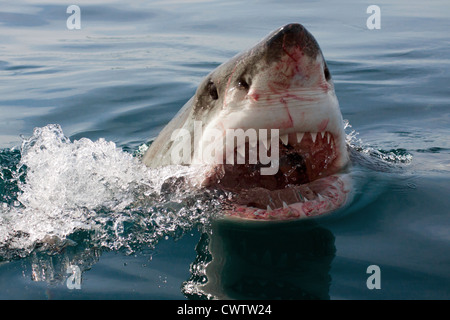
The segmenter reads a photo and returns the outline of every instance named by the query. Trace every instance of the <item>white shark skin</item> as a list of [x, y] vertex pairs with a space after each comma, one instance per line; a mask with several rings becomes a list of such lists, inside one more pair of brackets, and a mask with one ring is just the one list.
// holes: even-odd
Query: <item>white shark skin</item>
[[[345, 140], [344, 126], [332, 80], [326, 78], [324, 71], [326, 63], [316, 42], [308, 43], [312, 48], [312, 57], [297, 47], [285, 48], [284, 42], [288, 28], [300, 26], [292, 24], [278, 29], [251, 49], [236, 56], [210, 73], [199, 87], [196, 93], [164, 129], [150, 147], [142, 160], [147, 166], [158, 167], [172, 164], [171, 153], [174, 144], [170, 137], [175, 129], [186, 129], [194, 138], [194, 121], [203, 121], [203, 136], [199, 139], [191, 141], [192, 164], [203, 164], [201, 154], [193, 152], [202, 149], [211, 142], [207, 131], [213, 129], [222, 132], [222, 138], [218, 143], [225, 141], [226, 129], [279, 129], [279, 135], [284, 136], [290, 133], [320, 133], [329, 132], [333, 135], [338, 157], [334, 164], [340, 169], [350, 161]], [[218, 99], [209, 98], [208, 86], [212, 81], [217, 89]], [[272, 43], [277, 37], [283, 40], [282, 48], [277, 48]], [[277, 55], [269, 52], [278, 50]], [[307, 34], [306, 38], [311, 35], [304, 29]], [[243, 79], [246, 85], [241, 84]]]

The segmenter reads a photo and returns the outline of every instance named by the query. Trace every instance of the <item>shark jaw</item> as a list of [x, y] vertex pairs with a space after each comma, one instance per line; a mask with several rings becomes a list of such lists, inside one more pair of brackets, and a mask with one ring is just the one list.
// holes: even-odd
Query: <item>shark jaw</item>
[[240, 157], [246, 160], [244, 164], [220, 164], [209, 167], [204, 184], [207, 188], [219, 189], [231, 192], [232, 198], [224, 204], [226, 208], [225, 214], [232, 217], [256, 220], [284, 220], [311, 217], [334, 211], [340, 208], [350, 200], [352, 185], [351, 179], [339, 163], [341, 157], [335, 143], [334, 137], [330, 132], [309, 133], [298, 133], [282, 134], [277, 142], [278, 148], [273, 147], [274, 141], [265, 144], [268, 153], [272, 153], [274, 149], [278, 149], [278, 171], [272, 175], [261, 175], [261, 168], [269, 166], [259, 163], [253, 164], [249, 163], [250, 153], [249, 142], [244, 145], [248, 147], [237, 146], [234, 150], [235, 158]]

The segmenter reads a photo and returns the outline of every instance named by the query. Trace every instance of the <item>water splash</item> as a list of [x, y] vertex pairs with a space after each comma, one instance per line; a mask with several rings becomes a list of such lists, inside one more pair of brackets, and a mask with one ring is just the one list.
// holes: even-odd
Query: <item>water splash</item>
[[406, 149], [393, 149], [389, 150], [377, 149], [364, 143], [358, 136], [358, 132], [352, 128], [348, 120], [344, 120], [344, 129], [346, 132], [346, 141], [348, 145], [356, 151], [373, 159], [377, 159], [389, 164], [411, 164], [413, 157]]
[[178, 166], [172, 166], [156, 170], [145, 167], [138, 159], [146, 147], [141, 147], [134, 156], [117, 148], [115, 144], [101, 139], [95, 142], [85, 138], [71, 142], [64, 134], [59, 125], [49, 125], [42, 128], [36, 128], [30, 138], [24, 140], [19, 152], [10, 151], [7, 156], [14, 158], [1, 167], [2, 197], [0, 207], [0, 259], [8, 259], [15, 256], [26, 256], [37, 249], [49, 251], [78, 244], [70, 238], [82, 231], [91, 247], [95, 247], [132, 252], [141, 245], [153, 245], [162, 237], [167, 235], [176, 237], [198, 225], [206, 225], [210, 216], [218, 211], [218, 195], [194, 188], [189, 183], [190, 179], [198, 174], [198, 168]]

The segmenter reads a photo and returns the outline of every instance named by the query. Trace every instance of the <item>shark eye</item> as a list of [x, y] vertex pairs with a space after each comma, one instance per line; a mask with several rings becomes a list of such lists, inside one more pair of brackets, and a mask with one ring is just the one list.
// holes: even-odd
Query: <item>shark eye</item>
[[326, 81], [329, 81], [331, 79], [331, 75], [329, 70], [328, 67], [325, 66], [324, 70], [324, 74]]
[[209, 81], [208, 86], [207, 86], [210, 97], [214, 100], [217, 100], [218, 98], [218, 93], [217, 88], [213, 81]]
[[238, 87], [246, 90], [249, 90], [250, 85], [242, 78], [238, 81]]

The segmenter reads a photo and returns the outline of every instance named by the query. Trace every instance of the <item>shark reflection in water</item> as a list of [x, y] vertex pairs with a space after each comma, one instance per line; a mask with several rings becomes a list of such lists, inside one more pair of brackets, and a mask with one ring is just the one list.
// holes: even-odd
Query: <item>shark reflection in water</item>
[[329, 289], [331, 281], [330, 268], [336, 252], [334, 235], [328, 230], [314, 221], [278, 222], [252, 222], [234, 221], [230, 219], [220, 219], [213, 222], [211, 232], [204, 233], [196, 249], [197, 253], [197, 258], [191, 266], [191, 278], [183, 284], [183, 292], [188, 298], [196, 299], [329, 299]]

